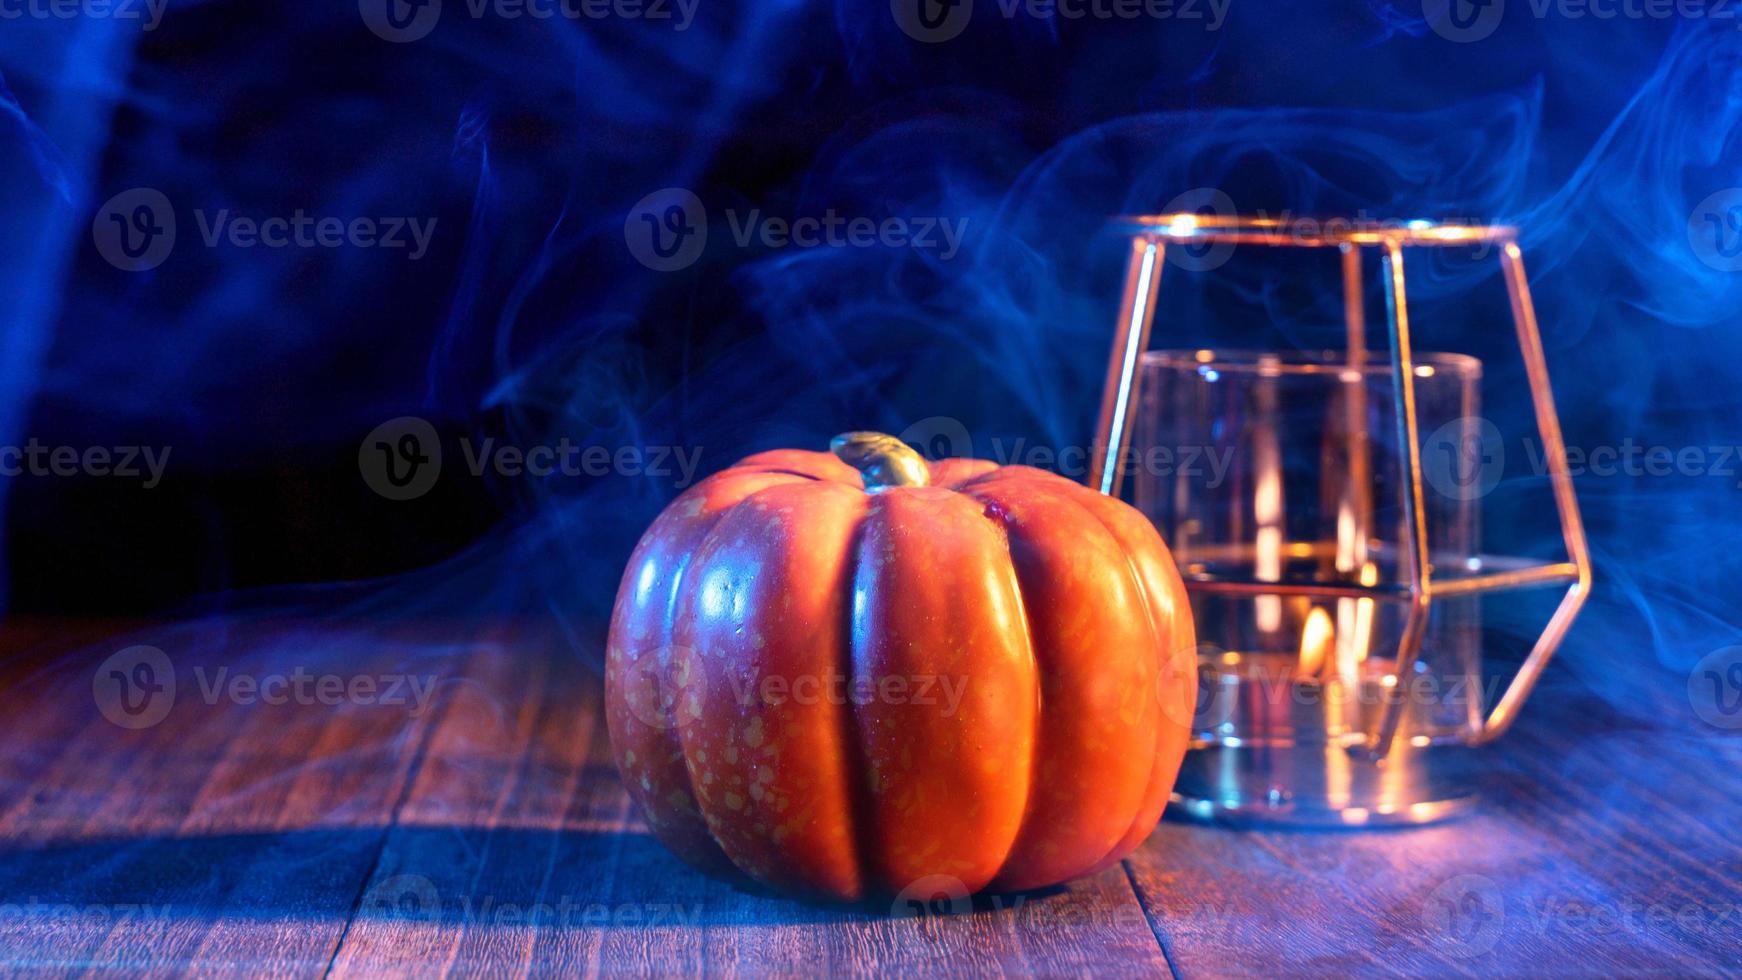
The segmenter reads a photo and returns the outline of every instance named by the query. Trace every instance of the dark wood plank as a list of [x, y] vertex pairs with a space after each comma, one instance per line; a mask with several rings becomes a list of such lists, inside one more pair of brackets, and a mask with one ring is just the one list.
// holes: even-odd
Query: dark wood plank
[[616, 777], [598, 708], [598, 680], [567, 658], [550, 659], [524, 647], [472, 659], [469, 684], [444, 713], [358, 914], [334, 961], [335, 975], [427, 970], [506, 975], [838, 974], [847, 976], [1001, 974], [1156, 976], [1169, 969], [1122, 868], [1050, 893], [983, 898], [961, 914], [905, 918], [874, 909], [835, 909], [741, 891], [688, 869], [647, 834]]
[[[0, 917], [0, 969], [63, 975], [121, 970], [131, 975], [181, 975], [192, 969], [232, 975], [320, 975], [325, 969], [377, 853], [426, 726], [424, 714], [385, 704], [319, 703], [316, 688], [304, 703], [270, 704], [230, 697], [213, 686], [219, 665], [256, 678], [304, 673], [350, 678], [396, 672], [407, 662], [429, 665], [420, 648], [307, 623], [256, 623], [236, 630], [212, 621], [199, 627], [155, 631], [68, 654], [0, 695], [0, 706], [15, 723], [13, 744], [25, 744], [34, 776], [0, 810], [0, 904], [18, 912]], [[172, 705], [160, 721], [137, 730], [116, 725], [99, 710], [92, 683], [100, 665], [121, 646], [147, 641], [163, 650], [177, 671]]]
[[1369, 975], [1710, 976], [1742, 971], [1742, 849], [1736, 845], [1733, 801], [1742, 795], [1741, 746], [1706, 732], [1630, 720], [1568, 682], [1542, 692], [1516, 730], [1485, 758], [1484, 807], [1465, 819], [1427, 828], [1373, 832], [1253, 831], [1166, 822], [1129, 862], [1141, 896], [1182, 975]]
[[[74, 734], [92, 723], [88, 711], [44, 711], [37, 695], [80, 670], [72, 665], [70, 655], [85, 648], [115, 650], [127, 644], [112, 640], [143, 624], [10, 617], [0, 622], [0, 710], [13, 736], [0, 756], [0, 813], [18, 806], [24, 796], [39, 791], [43, 776], [68, 750]], [[88, 700], [81, 709], [93, 706]]]
[[[525, 628], [478, 641], [475, 631], [348, 632], [334, 625], [262, 622], [157, 630], [148, 636], [174, 656], [179, 697], [161, 722], [133, 731], [106, 720], [92, 694], [98, 664], [132, 636], [14, 670], [0, 700], [14, 733], [0, 767], [0, 972], [276, 975], [473, 973], [510, 974], [1165, 975], [1202, 975], [1716, 975], [1735, 971], [1742, 928], [1742, 848], [1735, 847], [1734, 800], [1742, 794], [1742, 741], [1712, 731], [1626, 717], [1572, 684], [1545, 690], [1515, 732], [1487, 758], [1485, 808], [1466, 820], [1415, 830], [1356, 833], [1253, 832], [1167, 823], [1122, 867], [1047, 893], [979, 898], [961, 914], [906, 917], [882, 909], [821, 907], [741, 890], [690, 871], [649, 836], [616, 779], [599, 713], [599, 682], [563, 644]], [[255, 676], [304, 670], [348, 677], [414, 672], [439, 679], [441, 696], [428, 706], [208, 703], [204, 687], [218, 664]]]

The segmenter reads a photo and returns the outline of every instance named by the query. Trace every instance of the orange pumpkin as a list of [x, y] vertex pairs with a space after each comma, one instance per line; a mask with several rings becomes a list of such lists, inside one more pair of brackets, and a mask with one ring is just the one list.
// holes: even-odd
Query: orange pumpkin
[[644, 535], [623, 577], [610, 629], [606, 683], [607, 720], [618, 768], [654, 834], [679, 855], [706, 870], [744, 873], [775, 888], [842, 901], [896, 895], [918, 882], [947, 891], [1018, 890], [1048, 885], [1109, 867], [1144, 839], [1160, 817], [1183, 756], [1197, 688], [1193, 628], [1185, 592], [1165, 545], [1149, 521], [1124, 503], [1042, 470], [955, 459], [930, 464], [892, 436], [854, 432], [834, 440], [835, 454], [789, 450], [758, 453], [700, 483], [675, 500]]

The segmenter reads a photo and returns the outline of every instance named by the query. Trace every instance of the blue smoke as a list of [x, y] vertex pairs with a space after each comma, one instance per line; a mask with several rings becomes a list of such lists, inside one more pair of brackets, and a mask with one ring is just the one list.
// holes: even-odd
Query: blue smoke
[[[0, 316], [9, 354], [0, 378], [0, 440], [169, 444], [183, 467], [267, 467], [316, 446], [352, 446], [383, 419], [414, 414], [519, 443], [694, 447], [708, 471], [772, 445], [823, 446], [833, 432], [953, 417], [982, 456], [994, 440], [1081, 445], [1093, 421], [1120, 270], [1107, 215], [1157, 210], [1191, 188], [1218, 188], [1244, 213], [1458, 218], [1520, 225], [1569, 443], [1711, 448], [1742, 443], [1740, 273], [1720, 268], [1724, 211], [1702, 247], [1700, 205], [1741, 181], [1742, 35], [1720, 23], [1594, 24], [1512, 14], [1488, 40], [1460, 45], [1438, 37], [1414, 10], [1378, 1], [1340, 13], [1234, 5], [1219, 31], [1188, 23], [1082, 23], [980, 16], [952, 43], [920, 45], [893, 23], [886, 2], [703, 4], [688, 31], [631, 23], [532, 23], [450, 16], [424, 41], [394, 46], [369, 33], [351, 6], [176, 4], [149, 35], [112, 24], [20, 23], [0, 45], [0, 136], [8, 150], [0, 264], [17, 297]], [[1626, 703], [1624, 661], [1678, 671], [1736, 638], [1742, 491], [1734, 478], [1585, 476], [1578, 484], [1599, 565], [1599, 589], [1564, 658], [1588, 682]], [[501, 525], [466, 554], [350, 606], [324, 591], [317, 600], [342, 624], [416, 608], [437, 579], [449, 613], [546, 609], [565, 622], [582, 657], [597, 658], [601, 623], [633, 539], [678, 488], [655, 478], [493, 481]], [[1488, 405], [1515, 462], [1487, 505], [1489, 530], [1521, 553], [1551, 553], [1554, 529], [1540, 521], [1546, 483], [1525, 465], [1528, 417], [1502, 299], [1491, 268], [1426, 262], [1411, 275], [1427, 345], [1469, 351], [1488, 362]], [[1335, 290], [1282, 284], [1255, 262], [1236, 261], [1214, 276], [1168, 275], [1167, 343], [1321, 344], [1334, 335]], [[438, 222], [429, 253], [417, 262], [384, 250], [203, 247], [194, 211], [270, 216], [300, 208], [318, 215], [417, 215]], [[966, 229], [958, 252], [907, 246], [780, 248], [734, 236], [749, 215], [945, 219]], [[176, 204], [182, 239], [172, 260], [147, 273], [120, 273], [97, 256], [88, 227], [94, 207], [137, 185], [159, 188]], [[670, 274], [647, 270], [625, 246], [625, 219], [637, 200], [662, 187], [690, 188], [709, 210], [712, 234], [696, 264]], [[1525, 611], [1495, 621], [1528, 636]]]

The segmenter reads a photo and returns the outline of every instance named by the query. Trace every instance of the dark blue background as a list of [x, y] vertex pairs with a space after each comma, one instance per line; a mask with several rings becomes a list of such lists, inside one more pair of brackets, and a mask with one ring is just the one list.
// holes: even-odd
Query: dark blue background
[[[1570, 444], [1705, 447], [1742, 443], [1742, 275], [1704, 262], [1687, 230], [1710, 195], [1742, 184], [1742, 36], [1737, 18], [1574, 17], [1511, 0], [1490, 36], [1460, 43], [1433, 31], [1417, 3], [1292, 4], [1234, 0], [1217, 30], [1201, 19], [1006, 19], [984, 0], [960, 38], [926, 45], [902, 32], [888, 2], [701, 2], [688, 29], [638, 20], [475, 19], [453, 0], [427, 38], [397, 45], [370, 32], [355, 2], [173, 2], [155, 30], [103, 18], [0, 20], [0, 273], [6, 286], [0, 443], [173, 446], [169, 475], [152, 491], [118, 479], [16, 477], [5, 485], [6, 584], [13, 610], [105, 614], [243, 602], [241, 587], [368, 578], [443, 563], [399, 584], [425, 601], [439, 582], [443, 612], [489, 612], [520, 586], [565, 616], [596, 623], [634, 538], [676, 489], [671, 478], [447, 479], [415, 502], [382, 500], [358, 476], [358, 443], [383, 420], [413, 414], [436, 423], [455, 462], [459, 436], [699, 450], [704, 473], [772, 445], [821, 447], [835, 431], [960, 420], [981, 456], [1017, 437], [1059, 448], [1088, 440], [1121, 268], [1104, 216], [1157, 209], [1190, 188], [1219, 188], [1243, 211], [1493, 220], [1520, 224]], [[1679, 671], [1738, 638], [1739, 477], [1584, 475], [1578, 484], [1599, 565], [1597, 596], [1566, 655], [1599, 688], [1618, 662]], [[1491, 545], [1548, 554], [1556, 538], [1522, 442], [1529, 422], [1497, 277], [1427, 261], [1411, 272], [1423, 348], [1467, 350], [1489, 361], [1485, 413], [1507, 433], [1507, 480], [1485, 502]], [[1170, 275], [1163, 301], [1170, 343], [1322, 343], [1335, 336], [1335, 280], [1282, 282], [1248, 261], [1214, 274]], [[205, 247], [193, 214], [408, 216], [438, 221], [429, 254], [416, 261], [389, 249]], [[968, 224], [960, 255], [902, 247], [786, 249], [737, 246], [725, 214], [945, 217]], [[116, 270], [94, 248], [90, 223], [105, 200], [132, 187], [158, 188], [174, 203], [180, 226], [175, 252], [149, 273]], [[667, 186], [692, 190], [712, 219], [706, 252], [687, 269], [656, 273], [634, 259], [624, 235], [636, 202]]]

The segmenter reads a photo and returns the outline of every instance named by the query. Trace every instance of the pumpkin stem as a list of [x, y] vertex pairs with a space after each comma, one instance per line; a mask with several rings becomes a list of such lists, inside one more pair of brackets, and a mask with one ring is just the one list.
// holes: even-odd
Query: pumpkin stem
[[831, 451], [844, 462], [860, 470], [865, 491], [875, 493], [894, 487], [927, 486], [930, 476], [928, 464], [920, 454], [896, 437], [876, 432], [849, 432], [834, 437], [830, 444]]

